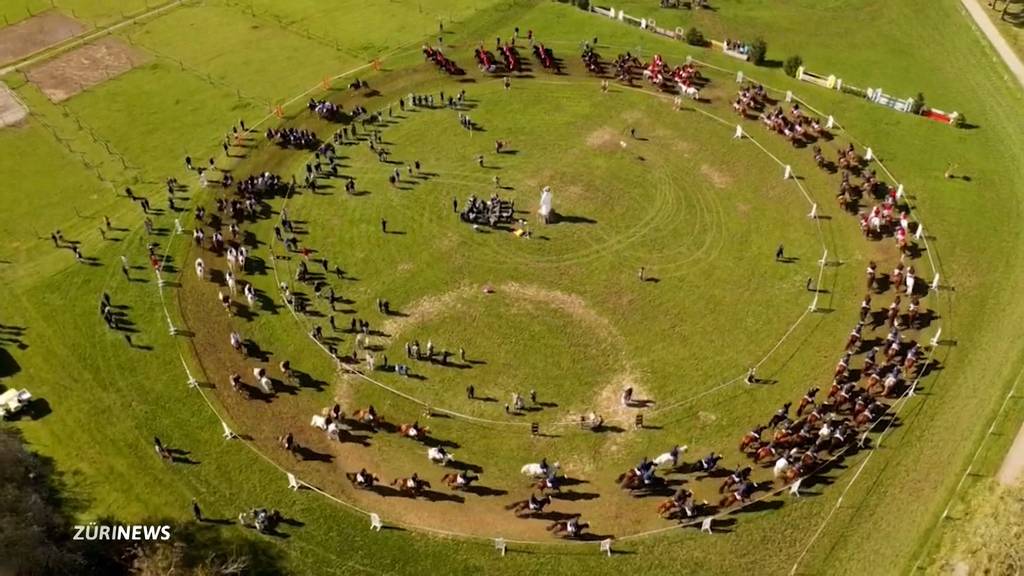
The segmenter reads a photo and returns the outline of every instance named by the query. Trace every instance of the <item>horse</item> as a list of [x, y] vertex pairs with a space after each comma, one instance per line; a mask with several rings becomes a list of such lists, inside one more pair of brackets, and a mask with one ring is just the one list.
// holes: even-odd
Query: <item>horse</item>
[[372, 405], [365, 409], [359, 409], [354, 412], [352, 416], [353, 419], [360, 424], [366, 426], [375, 431], [384, 421], [377, 413]]
[[[801, 416], [804, 409], [808, 406], [814, 404], [814, 400], [816, 395], [819, 391], [819, 387], [813, 387], [807, 392], [801, 400], [796, 412], [796, 416]], [[844, 365], [844, 373], [845, 371], [845, 363]]]
[[780, 478], [785, 472], [791, 468], [791, 465], [788, 459], [784, 456], [777, 459], [773, 467], [773, 474], [775, 478]]
[[739, 447], [741, 452], [747, 452], [747, 449], [753, 446], [756, 450], [761, 441], [761, 435], [768, 426], [760, 425], [746, 433], [742, 439]]
[[689, 447], [685, 445], [680, 447], [681, 446], [676, 445], [669, 451], [659, 455], [652, 460], [656, 468], [671, 463], [672, 468], [678, 465], [678, 459], [679, 455], [686, 452]]
[[739, 468], [727, 477], [719, 487], [719, 494], [723, 493], [727, 490], [739, 484], [748, 479], [752, 471], [752, 467], [744, 467], [746, 468], [739, 469]]
[[400, 436], [413, 439], [421, 439], [429, 435], [430, 430], [429, 427], [420, 427], [417, 422], [412, 424], [402, 424], [399, 428], [398, 432]]
[[505, 510], [512, 510], [516, 516], [520, 516], [523, 511], [531, 514], [542, 512], [544, 508], [551, 502], [551, 497], [546, 495], [538, 499], [531, 495], [528, 499], [517, 501], [505, 506]]
[[560, 487], [564, 476], [562, 477], [556, 476], [554, 473], [548, 476], [540, 479], [532, 486], [537, 490], [539, 490], [543, 493], [548, 491], [555, 492], [560, 492]]
[[431, 488], [430, 483], [415, 476], [410, 477], [404, 477], [396, 478], [391, 484], [391, 486], [397, 488], [400, 493], [417, 497], [423, 490]]
[[380, 481], [380, 477], [366, 473], [363, 476], [363, 481], [359, 482], [359, 473], [345, 473], [345, 475], [352, 485], [358, 488], [365, 489], [371, 489], [375, 483]]
[[460, 489], [464, 489], [470, 486], [474, 481], [479, 479], [479, 476], [474, 476], [467, 472], [461, 472], [457, 473], [447, 473], [442, 476], [441, 480], [448, 488], [453, 490]]
[[521, 474], [536, 478], [546, 477], [550, 473], [559, 469], [560, 465], [558, 461], [549, 466], [543, 461], [540, 463], [529, 463], [522, 466], [521, 470]]
[[700, 100], [701, 98], [700, 90], [694, 86], [688, 86], [680, 83], [679, 86], [680, 93], [684, 95], [693, 100]]
[[454, 461], [454, 455], [446, 451], [441, 447], [430, 447], [427, 451], [427, 456], [429, 461], [443, 465], [446, 465]]
[[757, 489], [757, 486], [754, 482], [746, 481], [740, 485], [738, 489], [720, 500], [719, 504], [719, 508], [725, 508], [736, 503], [746, 503]]
[[579, 521], [580, 516], [578, 515], [565, 521], [557, 521], [546, 527], [547, 531], [551, 532], [555, 535], [560, 535], [564, 533], [565, 537], [572, 538], [579, 537], [585, 529], [589, 527], [589, 523]]

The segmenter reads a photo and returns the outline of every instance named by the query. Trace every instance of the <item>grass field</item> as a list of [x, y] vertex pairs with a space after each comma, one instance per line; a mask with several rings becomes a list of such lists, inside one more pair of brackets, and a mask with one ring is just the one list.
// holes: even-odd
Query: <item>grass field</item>
[[[27, 387], [46, 402], [37, 417], [18, 422], [35, 449], [55, 458], [79, 500], [81, 518], [184, 518], [193, 495], [212, 516], [230, 517], [255, 504], [277, 507], [304, 524], [272, 542], [294, 572], [499, 573], [679, 569], [700, 573], [787, 573], [806, 547], [800, 573], [897, 573], [936, 568], [938, 533], [954, 528], [959, 508], [938, 520], [1022, 366], [1016, 330], [1023, 310], [1013, 289], [1024, 270], [1010, 255], [1020, 248], [1022, 96], [991, 60], [954, 0], [943, 0], [925, 12], [910, 1], [785, 4], [723, 0], [715, 13], [694, 15], [708, 36], [765, 37], [773, 60], [799, 52], [809, 68], [906, 96], [921, 90], [935, 107], [962, 110], [975, 129], [959, 131], [790, 80], [780, 70], [758, 69], [553, 3], [351, 3], [328, 11], [319, 3], [189, 3], [115, 34], [152, 56], [151, 62], [55, 106], [18, 72], [3, 77], [33, 113], [22, 126], [0, 130], [1, 197], [2, 324], [24, 329], [7, 339], [4, 387]], [[627, 553], [608, 560], [589, 547], [527, 547], [499, 559], [486, 540], [445, 539], [407, 531], [367, 532], [365, 519], [308, 491], [288, 492], [283, 475], [252, 451], [220, 438], [217, 420], [180, 370], [179, 352], [216, 389], [207, 391], [217, 409], [274, 461], [294, 467], [272, 444], [287, 429], [314, 445], [307, 418], [337, 396], [353, 407], [371, 402], [395, 422], [414, 420], [421, 409], [365, 382], [339, 376], [276, 296], [274, 271], [289, 275], [299, 257], [272, 262], [267, 244], [254, 253], [267, 266], [252, 281], [278, 304], [236, 325], [277, 358], [286, 357], [320, 386], [258, 406], [232, 396], [225, 375], [239, 361], [225, 352], [227, 323], [209, 285], [196, 284], [184, 236], [169, 248], [182, 285], [165, 291], [176, 322], [187, 319], [195, 338], [170, 337], [145, 255], [146, 238], [137, 208], [113, 192], [129, 185], [163, 207], [162, 179], [174, 175], [191, 187], [191, 202], [209, 204], [181, 159], [214, 156], [241, 175], [259, 169], [298, 174], [307, 157], [258, 144], [245, 159], [223, 160], [217, 144], [238, 117], [251, 124], [294, 95], [387, 51], [383, 72], [357, 72], [382, 93], [373, 99], [351, 93], [339, 79], [327, 98], [376, 110], [409, 93], [466, 88], [484, 132], [468, 136], [448, 110], [407, 112], [384, 132], [397, 160], [420, 159], [434, 176], [407, 190], [388, 189], [386, 168], [363, 146], [343, 147], [343, 173], [353, 175], [367, 194], [348, 197], [339, 186], [288, 198], [287, 211], [309, 231], [304, 241], [360, 279], [338, 285], [357, 315], [388, 327], [385, 353], [395, 360], [410, 337], [468, 351], [468, 359], [487, 362], [465, 370], [413, 364], [427, 380], [409, 381], [381, 373], [377, 380], [430, 403], [481, 418], [515, 421], [500, 409], [510, 392], [530, 390], [557, 404], [535, 415], [544, 427], [599, 405], [628, 378], [660, 405], [707, 391], [760, 359], [808, 305], [804, 279], [816, 274], [821, 241], [792, 182], [782, 182], [779, 167], [749, 143], [729, 142], [732, 129], [696, 113], [672, 113], [667, 101], [617, 87], [605, 96], [576, 64], [580, 41], [596, 36], [605, 55], [628, 49], [677, 61], [687, 54], [752, 75], [833, 114], [847, 130], [836, 139], [870, 144], [912, 195], [944, 277], [955, 289], [927, 297], [951, 345], [938, 350], [939, 364], [877, 450], [851, 458], [814, 497], [737, 515], [731, 532], [708, 538], [691, 529], [620, 544]], [[831, 313], [811, 315], [761, 369], [776, 384], [750, 390], [739, 385], [653, 418], [661, 430], [596, 436], [574, 431], [541, 440], [452, 419], [432, 419], [436, 436], [458, 442], [458, 457], [485, 466], [484, 485], [521, 495], [515, 468], [544, 454], [564, 453], [568, 470], [585, 476], [602, 498], [577, 504], [599, 533], [623, 534], [659, 525], [647, 500], [638, 509], [610, 486], [610, 476], [678, 441], [700, 454], [715, 448], [736, 463], [735, 443], [746, 428], [825, 377], [856, 314], [865, 262], [893, 256], [860, 238], [854, 218], [839, 213], [830, 199], [836, 182], [816, 171], [808, 151], [794, 151], [750, 121], [748, 131], [795, 170], [827, 214], [825, 244], [844, 265], [825, 269]], [[369, 449], [340, 447], [333, 464], [297, 463], [303, 478], [393, 519], [481, 534], [533, 535], [485, 502], [398, 505], [348, 493], [336, 477], [363, 458], [384, 459], [386, 477], [427, 468], [420, 452], [405, 441], [380, 436]], [[517, 78], [507, 95], [496, 79], [458, 85], [423, 63], [414, 48], [434, 36], [442, 17], [453, 57], [469, 70], [472, 45], [527, 27], [573, 65], [566, 77]], [[450, 199], [491, 190], [495, 173], [521, 208], [532, 211], [541, 185], [554, 187], [556, 208], [579, 221], [533, 228], [533, 240], [474, 232], [451, 214]], [[984, 476], [995, 470], [1024, 413], [1017, 397], [1010, 401], [972, 469]], [[103, 326], [94, 303], [107, 290], [138, 328], [135, 350]], [[121, 7], [90, 0], [56, 6], [94, 24], [117, 21]], [[166, 466], [149, 453], [152, 435], [191, 451], [199, 466]], [[46, 236], [58, 227], [101, 265], [77, 265], [67, 250], [53, 250]], [[728, 119], [729, 75], [713, 75], [706, 111]], [[331, 130], [302, 112], [300, 99], [283, 122]], [[384, 319], [371, 309], [378, 296], [410, 316]], [[461, 389], [470, 381], [498, 403], [466, 402]], [[116, 261], [123, 252], [137, 268], [134, 283], [122, 280]], [[800, 260], [789, 266], [770, 261], [779, 242]], [[496, 137], [508, 138], [517, 154], [488, 153]], [[103, 214], [124, 230], [100, 240]], [[261, 242], [271, 242], [271, 221], [250, 229]], [[683, 13], [657, 17], [660, 25], [690, 22]], [[486, 153], [498, 171], [475, 167], [476, 153]], [[971, 181], [941, 178], [949, 162]], [[404, 235], [378, 235], [380, 217]], [[23, 6], [14, 2], [3, 14], [16, 22]], [[660, 282], [638, 284], [639, 265]], [[156, 225], [170, 232], [174, 221], [162, 214]], [[485, 282], [498, 287], [492, 298], [479, 292]], [[647, 141], [628, 139], [629, 126]]]

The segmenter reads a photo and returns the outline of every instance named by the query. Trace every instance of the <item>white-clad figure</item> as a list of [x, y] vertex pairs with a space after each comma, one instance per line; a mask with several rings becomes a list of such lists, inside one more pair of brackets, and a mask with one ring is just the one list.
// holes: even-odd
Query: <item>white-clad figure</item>
[[205, 264], [201, 257], [195, 260], [195, 269], [198, 279], [205, 279]]

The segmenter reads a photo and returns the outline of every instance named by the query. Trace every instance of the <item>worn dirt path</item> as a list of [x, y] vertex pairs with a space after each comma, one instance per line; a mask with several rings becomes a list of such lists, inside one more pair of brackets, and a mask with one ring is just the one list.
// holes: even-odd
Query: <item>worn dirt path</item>
[[1000, 33], [994, 24], [985, 13], [986, 8], [982, 6], [979, 0], [961, 0], [962, 4], [975, 23], [981, 30], [1022, 87], [1024, 87], [1024, 64]]

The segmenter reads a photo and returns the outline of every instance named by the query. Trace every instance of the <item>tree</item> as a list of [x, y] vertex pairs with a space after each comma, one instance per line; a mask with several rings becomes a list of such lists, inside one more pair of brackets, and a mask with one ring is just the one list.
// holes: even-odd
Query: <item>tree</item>
[[84, 563], [83, 557], [67, 546], [71, 532], [71, 522], [62, 496], [60, 480], [51, 460], [29, 451], [24, 446], [20, 432], [12, 427], [0, 425], [0, 550], [17, 551], [17, 554], [0, 554], [0, 572], [26, 575], [72, 573], [81, 571]]
[[[230, 576], [286, 573], [278, 551], [258, 538], [225, 530], [217, 524], [202, 524], [164, 519], [142, 520], [140, 525], [170, 525], [171, 541], [132, 542], [101, 540], [74, 540], [74, 516], [82, 506], [82, 502], [67, 497], [67, 490], [51, 459], [28, 450], [18, 429], [0, 424], [0, 550], [17, 552], [0, 554], [0, 574], [27, 576], [62, 574], [117, 576], [152, 576], [172, 574], [183, 576]], [[117, 518], [102, 518], [95, 521], [101, 525], [120, 524]]]
[[783, 67], [786, 74], [792, 77], [796, 77], [798, 69], [802, 66], [803, 62], [802, 58], [798, 55], [795, 55], [788, 58], [785, 62]]
[[698, 46], [702, 47], [706, 45], [706, 41], [702, 32], [696, 28], [688, 28], [685, 33], [685, 39], [687, 43], [693, 46]]
[[765, 61], [765, 57], [767, 52], [767, 42], [762, 38], [759, 37], [751, 44], [749, 53], [750, 59], [755, 65], [763, 65]]

